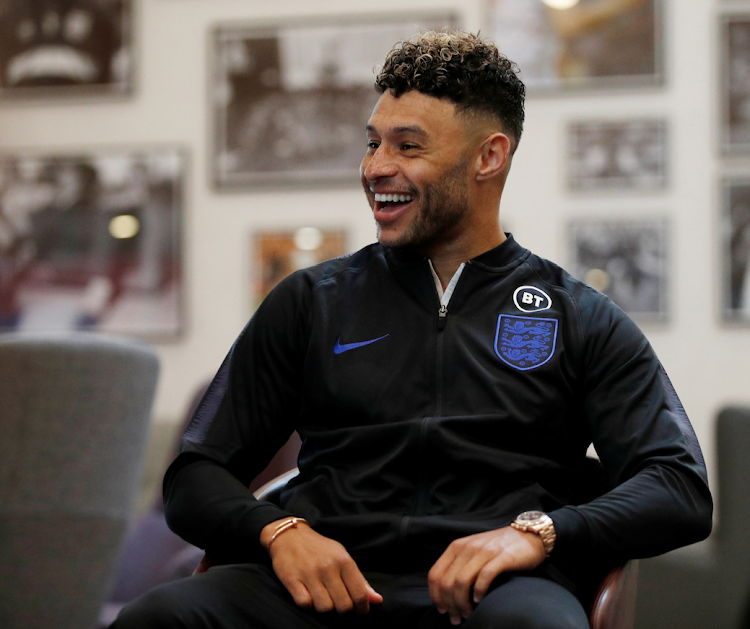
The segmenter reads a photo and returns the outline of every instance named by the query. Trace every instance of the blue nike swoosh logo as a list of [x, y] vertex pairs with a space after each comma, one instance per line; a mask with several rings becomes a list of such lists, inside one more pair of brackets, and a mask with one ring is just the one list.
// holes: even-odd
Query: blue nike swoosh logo
[[390, 335], [388, 334], [371, 340], [361, 342], [347, 343], [342, 344], [340, 341], [340, 337], [338, 338], [334, 347], [334, 354], [339, 354], [371, 344], [383, 339]]

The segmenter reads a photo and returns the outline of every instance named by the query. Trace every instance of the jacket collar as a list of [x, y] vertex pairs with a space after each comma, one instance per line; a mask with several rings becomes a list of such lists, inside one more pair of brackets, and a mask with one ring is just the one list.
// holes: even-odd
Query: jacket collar
[[[511, 233], [506, 233], [506, 240], [498, 246], [475, 257], [470, 261], [492, 268], [499, 268], [507, 266], [522, 257], [528, 255], [529, 251], [517, 243]], [[415, 250], [408, 248], [394, 248], [384, 247], [387, 257], [391, 259], [397, 267], [410, 267], [424, 263], [427, 259]]]

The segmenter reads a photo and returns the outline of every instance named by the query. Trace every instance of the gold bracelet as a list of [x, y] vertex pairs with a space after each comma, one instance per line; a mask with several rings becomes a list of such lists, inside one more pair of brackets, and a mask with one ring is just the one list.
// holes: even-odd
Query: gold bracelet
[[290, 517], [281, 522], [275, 527], [274, 532], [266, 548], [269, 552], [271, 545], [280, 534], [292, 528], [297, 528], [300, 522], [308, 524], [306, 519], [298, 517]]

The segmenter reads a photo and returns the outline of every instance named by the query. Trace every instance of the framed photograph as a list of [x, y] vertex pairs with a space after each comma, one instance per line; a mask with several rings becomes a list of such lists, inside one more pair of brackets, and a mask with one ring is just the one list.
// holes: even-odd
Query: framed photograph
[[0, 97], [51, 97], [56, 95], [121, 94], [132, 91], [133, 75], [132, 0], [3, 0], [0, 4]]
[[358, 168], [366, 150], [364, 128], [378, 97], [374, 89], [375, 69], [394, 45], [411, 37], [423, 29], [436, 29], [455, 25], [452, 15], [439, 13], [414, 16], [362, 17], [322, 23], [310, 20], [260, 27], [219, 26], [213, 34], [213, 48], [211, 97], [214, 123], [213, 178], [220, 189], [254, 186], [329, 184], [335, 181], [358, 183]]
[[608, 296], [630, 316], [641, 321], [660, 321], [667, 318], [667, 225], [665, 220], [588, 220], [578, 219], [569, 224], [569, 238], [571, 266], [568, 270], [576, 277]]
[[183, 317], [181, 293], [181, 220], [186, 160], [182, 151], [172, 148], [128, 149], [69, 154], [48, 154], [32, 153], [0, 155], [0, 330], [89, 330], [147, 337], [173, 337], [180, 332]]
[[724, 202], [722, 222], [722, 260], [723, 274], [722, 287], [723, 321], [750, 324], [750, 177], [728, 180], [724, 182], [723, 190]]
[[488, 4], [488, 26], [486, 34], [492, 38], [500, 50], [519, 66], [522, 78], [530, 92], [571, 88], [594, 88], [660, 84], [663, 79], [663, 55], [662, 0], [486, 0]]
[[726, 153], [750, 153], [750, 14], [724, 16], [721, 26], [722, 66], [720, 74], [722, 78], [721, 93], [721, 124], [722, 150]]
[[569, 153], [567, 179], [569, 189], [576, 191], [651, 191], [665, 188], [667, 181], [667, 148], [665, 120], [634, 119], [619, 121], [574, 122], [568, 128]]
[[342, 230], [319, 229], [314, 227], [303, 227], [292, 231], [257, 232], [254, 237], [253, 290], [253, 310], [257, 307], [274, 287], [282, 280], [293, 272], [345, 254], [346, 250], [346, 233]]

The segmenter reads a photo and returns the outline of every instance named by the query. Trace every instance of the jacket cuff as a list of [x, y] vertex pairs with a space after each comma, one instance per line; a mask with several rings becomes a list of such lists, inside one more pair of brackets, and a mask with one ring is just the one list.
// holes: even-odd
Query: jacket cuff
[[580, 551], [590, 545], [590, 532], [588, 524], [585, 518], [576, 507], [566, 506], [547, 514], [552, 518], [556, 536], [556, 540], [552, 555], [566, 555], [572, 552]]
[[238, 527], [240, 535], [240, 539], [246, 539], [260, 548], [260, 537], [262, 529], [267, 525], [277, 520], [289, 517], [295, 517], [295, 515], [278, 507], [272, 503], [261, 500], [252, 508], [239, 523]]

